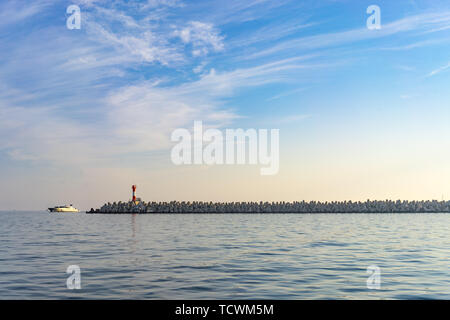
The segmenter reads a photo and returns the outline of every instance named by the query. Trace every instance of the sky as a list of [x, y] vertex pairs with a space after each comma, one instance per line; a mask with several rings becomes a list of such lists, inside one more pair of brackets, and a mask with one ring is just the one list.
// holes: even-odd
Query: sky
[[[222, 0], [163, 0], [129, 1], [119, 0], [7, 1], [0, 2], [0, 210], [40, 210], [51, 206], [71, 203], [81, 209], [96, 208], [109, 201], [128, 201], [131, 196], [131, 184], [138, 184], [137, 194], [145, 201], [312, 201], [384, 199], [425, 200], [450, 198], [450, 2], [432, 0], [367, 1], [333, 0]], [[259, 165], [175, 165], [171, 160], [171, 133], [178, 128], [192, 129], [195, 120], [220, 130], [228, 128], [280, 129], [279, 173], [263, 177]], [[65, 11], [72, 3], [80, 7], [81, 29], [67, 29], [66, 22], [70, 15]], [[381, 28], [374, 31], [366, 27], [369, 5], [380, 6]]]

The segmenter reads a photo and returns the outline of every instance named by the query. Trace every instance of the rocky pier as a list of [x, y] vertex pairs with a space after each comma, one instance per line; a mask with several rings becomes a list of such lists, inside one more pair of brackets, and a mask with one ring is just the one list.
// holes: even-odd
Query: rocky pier
[[107, 203], [98, 209], [92, 209], [86, 213], [97, 214], [114, 214], [137, 213], [141, 214], [162, 213], [186, 214], [193, 213], [253, 213], [257, 214], [262, 213], [429, 213], [450, 212], [450, 201], [439, 201], [435, 200], [419, 201], [403, 201], [399, 200], [395, 201], [389, 200], [380, 201], [374, 200], [368, 200], [364, 202], [340, 201], [324, 202], [316, 201], [304, 202], [306, 201], [283, 202], [205, 202], [199, 201], [187, 202], [183, 201], [159, 202], [132, 201]]

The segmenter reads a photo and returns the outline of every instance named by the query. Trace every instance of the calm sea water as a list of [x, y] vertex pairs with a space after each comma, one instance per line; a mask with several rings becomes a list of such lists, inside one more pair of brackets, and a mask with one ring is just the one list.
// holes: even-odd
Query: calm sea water
[[[206, 215], [119, 215], [51, 214], [43, 212], [0, 212], [0, 299], [57, 299], [61, 298], [144, 299], [396, 299], [422, 298], [450, 299], [450, 214], [274, 214], [262, 215], [240, 214]], [[81, 269], [81, 290], [69, 290], [66, 286], [66, 270], [69, 265], [78, 265]], [[381, 289], [367, 289], [367, 268], [372, 264], [381, 269]]]

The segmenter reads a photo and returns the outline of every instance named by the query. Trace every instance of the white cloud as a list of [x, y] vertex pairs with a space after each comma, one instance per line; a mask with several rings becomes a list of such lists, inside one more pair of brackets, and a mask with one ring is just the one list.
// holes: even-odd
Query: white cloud
[[299, 88], [292, 90], [284, 92], [283, 92], [272, 97], [266, 100], [269, 101], [275, 100], [286, 96], [287, 96], [295, 94], [301, 92], [302, 92], [307, 89], [303, 87], [301, 88]]
[[197, 66], [193, 68], [193, 72], [197, 74], [201, 73], [205, 68], [207, 64], [207, 63], [208, 62], [204, 61], [198, 65]]
[[338, 32], [321, 34], [283, 41], [270, 47], [269, 49], [261, 50], [252, 54], [247, 56], [248, 59], [253, 59], [257, 57], [261, 57], [283, 52], [298, 52], [298, 50], [313, 49], [328, 47], [339, 46], [364, 40], [376, 39], [393, 35], [399, 33], [405, 33], [413, 31], [429, 31], [437, 27], [450, 24], [450, 12], [445, 12], [420, 14], [411, 16], [391, 22], [392, 23], [383, 24], [381, 29], [376, 31], [370, 30], [366, 28], [361, 28]]
[[382, 48], [382, 50], [399, 51], [404, 50], [408, 50], [425, 47], [429, 47], [434, 45], [438, 45], [444, 43], [450, 42], [450, 38], [446, 37], [441, 38], [425, 40], [416, 42], [401, 46]]
[[85, 127], [67, 119], [56, 116], [50, 108], [39, 108], [31, 109], [27, 108], [7, 106], [0, 100], [0, 148], [14, 160], [30, 160], [49, 163], [78, 164], [91, 160], [96, 151], [96, 145], [90, 140], [93, 129], [90, 127]]
[[[9, 106], [3, 100], [14, 101], [11, 97], [0, 95], [0, 149], [6, 150], [8, 155], [17, 160], [44, 161], [68, 165], [78, 165], [93, 162], [113, 160], [116, 155], [126, 156], [130, 154], [169, 149], [171, 143], [169, 139], [171, 131], [177, 128], [191, 128], [194, 120], [202, 120], [207, 125], [222, 127], [240, 116], [223, 103], [223, 99], [233, 96], [236, 90], [285, 80], [285, 73], [294, 73], [301, 69], [317, 67], [302, 63], [305, 57], [269, 62], [264, 65], [225, 72], [218, 72], [213, 69], [195, 81], [187, 82], [174, 86], [163, 86], [164, 83], [146, 81], [109, 90], [106, 98], [97, 101], [96, 114], [97, 120], [86, 123], [67, 118], [62, 114], [54, 111], [56, 106], [36, 106], [32, 109], [20, 107], [21, 101], [16, 101], [15, 105]], [[81, 155], [67, 158], [67, 154]], [[16, 91], [15, 96], [22, 94]]]
[[[170, 131], [179, 127], [190, 127], [194, 120], [202, 120], [208, 124], [223, 126], [239, 116], [231, 104], [224, 103], [239, 90], [303, 77], [298, 71], [316, 70], [331, 65], [310, 62], [318, 55], [310, 54], [288, 59], [278, 59], [267, 63], [245, 67], [229, 66], [229, 70], [221, 70], [217, 66], [207, 71], [205, 59], [194, 59], [185, 55], [186, 46], [196, 56], [203, 56], [211, 52], [224, 51], [224, 38], [215, 24], [192, 20], [175, 28], [175, 34], [182, 42], [174, 40], [174, 29], [150, 21], [157, 21], [158, 10], [133, 15], [133, 10], [126, 13], [116, 7], [105, 7], [103, 1], [89, 1], [89, 10], [83, 13], [83, 29], [79, 32], [62, 33], [58, 30], [50, 29], [28, 34], [5, 45], [13, 49], [10, 54], [2, 53], [2, 63], [0, 67], [0, 79], [3, 83], [16, 84], [16, 75], [20, 73], [23, 92], [13, 87], [6, 87], [0, 94], [0, 147], [14, 159], [57, 162], [69, 164], [108, 158], [114, 155], [162, 150], [170, 145]], [[366, 38], [366, 31], [358, 30], [344, 33], [313, 36], [307, 46], [315, 47]], [[169, 67], [171, 72], [184, 63], [192, 71], [191, 60], [196, 62], [195, 74], [187, 78], [167, 76], [169, 81], [152, 83], [148, 79], [163, 79]], [[413, 19], [388, 25], [385, 34], [391, 34], [397, 30], [407, 30], [420, 23]], [[177, 1], [148, 1], [148, 8], [182, 5]], [[145, 68], [155, 65], [168, 67], [162, 73], [154, 74]], [[84, 157], [64, 157], [68, 151]], [[76, 120], [86, 114], [90, 115], [88, 121]], [[298, 92], [296, 90], [278, 95], [271, 99]], [[300, 117], [294, 116], [282, 121], [297, 121]], [[259, 5], [265, 1], [253, 1], [251, 7]], [[288, 47], [301, 44], [295, 42], [290, 44], [282, 42]], [[437, 25], [427, 15], [428, 24]], [[138, 6], [136, 10], [145, 10]], [[445, 15], [440, 18], [446, 21]]]
[[161, 6], [175, 7], [179, 6], [183, 6], [183, 2], [180, 0], [147, 0], [147, 4], [146, 2], [143, 6], [143, 9], [160, 7]]
[[279, 124], [283, 124], [299, 122], [311, 117], [311, 115], [305, 114], [293, 114], [291, 115], [290, 115], [276, 119], [273, 120], [273, 123]]
[[13, 24], [16, 24], [22, 21], [30, 18], [40, 13], [48, 7], [50, 6], [51, 2], [47, 0], [37, 0], [32, 2], [28, 1], [20, 1], [10, 2], [12, 1], [3, 2], [0, 6], [0, 27], [2, 27]]
[[449, 63], [441, 67], [434, 70], [427, 75], [429, 77], [436, 75], [449, 69], [450, 67], [450, 61]]
[[[149, 15], [165, 14], [158, 10], [139, 15], [139, 19], [114, 7], [103, 6], [104, 1], [77, 1], [87, 6], [83, 12], [83, 26], [80, 32], [63, 32], [59, 29], [50, 28], [28, 33], [4, 44], [9, 53], [1, 52], [2, 60], [0, 67], [0, 149], [12, 159], [73, 165], [111, 159], [116, 155], [160, 150], [169, 146], [170, 131], [180, 126], [190, 126], [194, 119], [203, 119], [220, 125], [235, 118], [235, 113], [222, 107], [218, 100], [207, 95], [195, 97], [186, 91], [186, 86], [181, 85], [161, 88], [163, 76], [153, 83], [141, 78], [124, 83], [120, 78], [131, 76], [130, 68], [142, 68], [157, 64], [172, 67], [185, 62], [184, 48], [173, 41], [173, 29], [166, 30], [157, 24], [150, 23]], [[219, 50], [223, 44], [217, 30], [210, 25], [194, 23], [190, 32], [190, 43], [199, 50]], [[149, 7], [180, 5], [179, 1], [148, 1]], [[21, 89], [15, 85], [16, 74], [21, 74]], [[25, 16], [38, 11], [36, 7]]]
[[210, 23], [205, 23], [197, 21], [191, 21], [186, 27], [180, 30], [177, 30], [173, 33], [177, 36], [186, 44], [192, 44], [192, 53], [194, 56], [198, 56], [207, 55], [211, 49], [216, 52], [224, 49], [223, 36], [220, 35], [218, 30]]
[[203, 120], [209, 122], [213, 122], [217, 125], [223, 125], [236, 117], [233, 112], [218, 107], [215, 101], [201, 97], [196, 98], [187, 94], [180, 94], [176, 88], [161, 88], [148, 84], [142, 84], [135, 86], [129, 86], [111, 94], [107, 100], [107, 116], [108, 126], [111, 130], [113, 135], [118, 143], [116, 150], [123, 150], [127, 152], [134, 152], [165, 149], [170, 146], [170, 133], [175, 129], [181, 127], [191, 127], [194, 120]]
[[[113, 49], [115, 58], [110, 61], [117, 63], [118, 58], [124, 62], [128, 63], [132, 62], [139, 63], [145, 62], [149, 63], [153, 63], [157, 62], [163, 65], [168, 65], [184, 61], [182, 50], [169, 42], [170, 35], [161, 30], [150, 26], [148, 21], [137, 20], [123, 13], [112, 10], [98, 9], [98, 13], [93, 13], [87, 16], [85, 23], [87, 32], [91, 40], [103, 46], [103, 50], [106, 55]], [[115, 19], [123, 24], [123, 28], [113, 28]], [[102, 16], [102, 12], [108, 12], [107, 16]], [[106, 22], [105, 17], [108, 19]]]

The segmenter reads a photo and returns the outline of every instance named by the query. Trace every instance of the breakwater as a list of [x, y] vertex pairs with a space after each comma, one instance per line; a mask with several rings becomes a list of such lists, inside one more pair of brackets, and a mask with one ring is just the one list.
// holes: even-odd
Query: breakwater
[[134, 213], [241, 213], [431, 213], [450, 212], [450, 201], [439, 201], [435, 200], [421, 201], [403, 201], [399, 200], [395, 201], [388, 200], [382, 201], [372, 200], [368, 200], [364, 202], [340, 201], [327, 202], [313, 201], [307, 202], [303, 201], [285, 202], [203, 202], [199, 201], [187, 202], [172, 201], [170, 202], [147, 202], [143, 201], [135, 202], [131, 201], [127, 202], [121, 202], [107, 203], [98, 209], [92, 209], [86, 213], [111, 214]]

